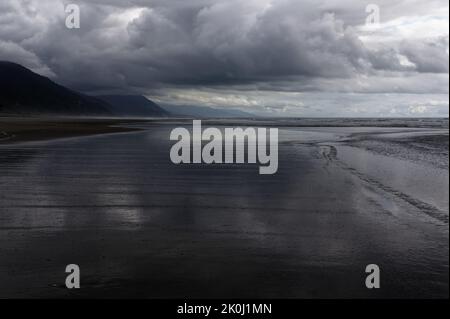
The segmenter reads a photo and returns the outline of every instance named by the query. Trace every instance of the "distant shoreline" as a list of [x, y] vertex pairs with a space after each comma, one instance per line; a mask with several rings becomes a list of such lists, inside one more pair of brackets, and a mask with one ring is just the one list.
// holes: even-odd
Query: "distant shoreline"
[[[138, 127], [131, 127], [127, 124], [135, 124], [146, 122], [189, 124], [194, 118], [119, 118], [85, 117], [28, 117], [0, 116], [0, 145], [23, 142], [48, 140], [61, 138], [136, 131], [142, 129]], [[227, 118], [221, 119], [215, 118], [203, 119], [205, 125], [220, 125], [274, 127], [286, 128], [319, 127], [367, 127], [441, 129], [448, 130], [449, 124], [448, 118], [424, 118], [420, 119], [404, 118], [288, 118]]]

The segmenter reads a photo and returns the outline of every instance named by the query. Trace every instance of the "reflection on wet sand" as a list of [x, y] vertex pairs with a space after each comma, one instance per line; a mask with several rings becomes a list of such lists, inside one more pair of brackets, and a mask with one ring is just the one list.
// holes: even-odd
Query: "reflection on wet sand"
[[[109, 297], [434, 297], [448, 297], [448, 222], [423, 214], [421, 209], [352, 173], [324, 155], [321, 143], [339, 142], [346, 133], [342, 132], [286, 129], [282, 131], [278, 174], [271, 176], [259, 175], [255, 165], [206, 166], [202, 165], [176, 166], [169, 159], [169, 125], [151, 125], [145, 131], [40, 143], [0, 146], [1, 199], [0, 254], [0, 297], [48, 297], [52, 296]], [[364, 287], [365, 265], [377, 262], [383, 273], [383, 289], [371, 292]], [[81, 265], [83, 289], [75, 292], [64, 289], [65, 265], [71, 263]]]

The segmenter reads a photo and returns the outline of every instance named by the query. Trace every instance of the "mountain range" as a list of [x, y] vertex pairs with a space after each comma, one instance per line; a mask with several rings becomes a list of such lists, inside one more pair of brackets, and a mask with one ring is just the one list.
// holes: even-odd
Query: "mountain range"
[[169, 106], [162, 107], [141, 95], [111, 95], [91, 96], [67, 88], [18, 64], [0, 60], [0, 115], [28, 116], [43, 115], [76, 116], [134, 117], [161, 117], [176, 116], [198, 118], [211, 118], [250, 117], [253, 115], [237, 110], [192, 106]]
[[71, 115], [112, 115], [106, 103], [96, 98], [79, 93], [66, 88], [54, 82], [47, 78], [37, 74], [20, 65], [13, 63], [0, 61], [0, 113], [23, 115], [38, 114]]
[[185, 117], [200, 118], [244, 118], [255, 117], [252, 114], [242, 111], [235, 109], [216, 108], [208, 107], [203, 107], [188, 105], [179, 106], [177, 105], [165, 105], [164, 108], [172, 114], [179, 116]]
[[104, 95], [102, 96], [96, 96], [96, 98], [108, 104], [108, 110], [114, 114], [114, 115], [128, 117], [167, 117], [171, 114], [152, 101], [143, 96], [139, 95]]

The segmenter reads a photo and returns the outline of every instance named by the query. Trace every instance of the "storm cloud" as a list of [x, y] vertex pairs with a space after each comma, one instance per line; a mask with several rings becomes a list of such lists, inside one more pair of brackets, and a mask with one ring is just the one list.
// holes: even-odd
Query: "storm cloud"
[[[266, 92], [260, 96], [278, 96], [303, 92], [349, 93], [448, 94], [448, 2], [441, 0], [377, 1], [381, 16], [380, 24], [375, 27], [366, 25], [368, 2], [353, 0], [194, 0], [118, 1], [2, 0], [0, 4], [0, 59], [18, 62], [75, 89], [91, 93], [113, 92], [146, 94], [164, 103], [179, 103], [177, 97], [198, 92], [197, 103], [208, 105], [246, 107], [245, 103], [235, 105], [236, 99], [226, 100], [226, 96], [239, 96], [242, 101], [257, 92]], [[81, 29], [68, 29], [65, 25], [66, 14], [64, 8], [69, 3], [79, 4], [81, 11]], [[271, 97], [261, 104], [278, 104]], [[214, 99], [221, 94], [223, 99]]]

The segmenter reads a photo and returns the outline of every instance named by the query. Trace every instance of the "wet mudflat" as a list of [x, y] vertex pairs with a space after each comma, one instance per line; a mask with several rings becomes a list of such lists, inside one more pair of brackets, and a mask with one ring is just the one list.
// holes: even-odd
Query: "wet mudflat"
[[[169, 159], [171, 123], [146, 125], [142, 131], [83, 137], [60, 140], [0, 145], [0, 297], [138, 297], [149, 298], [194, 297], [213, 298], [227, 297], [322, 298], [429, 298], [448, 297], [448, 129], [380, 128], [280, 128], [279, 171], [274, 175], [259, 175], [257, 165], [174, 165]], [[65, 289], [65, 265], [75, 263], [81, 267], [81, 290]], [[376, 263], [381, 269], [381, 290], [368, 290], [365, 285], [365, 266]]]

